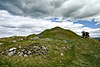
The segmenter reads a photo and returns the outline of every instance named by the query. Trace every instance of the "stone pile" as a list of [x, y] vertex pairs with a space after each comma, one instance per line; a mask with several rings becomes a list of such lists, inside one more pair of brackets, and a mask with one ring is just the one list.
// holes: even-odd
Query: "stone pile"
[[28, 46], [21, 46], [21, 45], [17, 47], [13, 47], [8, 49], [4, 51], [2, 51], [1, 50], [0, 55], [13, 56], [17, 55], [18, 56], [28, 57], [28, 56], [36, 54], [37, 55], [46, 55], [48, 50], [47, 46], [41, 46], [38, 44], [32, 44]]

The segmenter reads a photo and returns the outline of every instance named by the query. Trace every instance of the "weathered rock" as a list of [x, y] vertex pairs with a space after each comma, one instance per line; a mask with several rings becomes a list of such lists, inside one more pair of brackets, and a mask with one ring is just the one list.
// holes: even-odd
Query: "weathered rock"
[[65, 54], [62, 53], [59, 55], [63, 56]]
[[23, 56], [25, 54], [22, 52], [18, 52], [18, 56]]
[[24, 54], [24, 57], [28, 57], [28, 55], [26, 54]]
[[15, 52], [11, 51], [13, 52], [10, 52], [6, 55], [10, 56], [13, 56]]
[[67, 41], [65, 40], [62, 41], [65, 43], [67, 43]]
[[51, 41], [51, 39], [49, 38], [45, 38], [46, 41]]
[[14, 48], [10, 48], [9, 51], [9, 52], [12, 51], [16, 50], [18, 48], [12, 47]]
[[6, 52], [2, 51], [0, 52], [0, 56], [5, 55], [5, 53]]
[[27, 54], [29, 55], [33, 52], [30, 51], [29, 50]]
[[48, 50], [47, 46], [41, 46], [38, 44], [32, 44], [28, 46], [24, 46], [24, 47], [21, 45], [17, 47], [13, 47], [8, 49], [3, 52], [5, 53], [1, 53], [0, 51], [0, 55], [4, 55], [4, 54], [8, 56], [16, 56], [14, 55], [20, 56], [27, 57], [34, 54], [41, 55], [46, 55], [47, 54], [47, 50]]
[[3, 43], [0, 43], [1, 46]]
[[23, 40], [25, 39], [21, 39], [19, 40]]
[[42, 46], [42, 50], [47, 50], [47, 46], [45, 47], [46, 46]]
[[15, 43], [18, 41], [14, 40], [11, 42]]
[[8, 57], [9, 56], [13, 56], [16, 52], [16, 49], [18, 48], [12, 47], [14, 48], [10, 48], [7, 52]]
[[20, 49], [23, 47], [20, 45], [17, 47]]
[[40, 38], [36, 36], [33, 38], [31, 39], [36, 40]]

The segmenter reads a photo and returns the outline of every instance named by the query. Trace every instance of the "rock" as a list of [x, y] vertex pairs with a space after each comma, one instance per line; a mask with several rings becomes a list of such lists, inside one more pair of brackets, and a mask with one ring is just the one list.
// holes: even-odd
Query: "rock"
[[22, 47], [21, 45], [18, 46], [20, 50]]
[[47, 46], [45, 47], [46, 46], [42, 46], [42, 50], [47, 50]]
[[19, 39], [22, 40], [24, 39]]
[[18, 56], [23, 56], [25, 54], [22, 52], [18, 52]]
[[10, 56], [13, 56], [15, 52], [11, 51], [13, 52], [10, 52], [6, 55]]
[[3, 43], [0, 43], [1, 46]]
[[65, 43], [67, 43], [67, 41], [65, 40], [62, 41]]
[[29, 52], [26, 50], [22, 53], [27, 54]]
[[62, 61], [59, 62], [62, 63]]
[[18, 48], [12, 47], [14, 48], [10, 48], [7, 52], [7, 55], [10, 56], [14, 55], [16, 53], [16, 49]]
[[0, 56], [5, 55], [5, 53], [6, 52], [2, 51], [0, 52]]
[[13, 51], [17, 49], [18, 48], [12, 47], [14, 48], [10, 48], [9, 51]]
[[23, 52], [27, 49], [21, 49], [22, 53]]
[[62, 53], [59, 55], [63, 56], [65, 54]]
[[30, 51], [29, 50], [27, 54], [29, 55], [33, 52]]
[[11, 42], [15, 43], [18, 41], [14, 40]]
[[40, 38], [36, 36], [33, 38], [31, 39], [36, 40]]
[[46, 41], [51, 41], [51, 39], [49, 38], [45, 38]]
[[27, 53], [26, 55], [25, 53], [24, 57], [28, 57]]
[[18, 55], [17, 56], [29, 57], [27, 56], [35, 54], [40, 55], [46, 55], [47, 54], [47, 50], [48, 50], [47, 46], [41, 46], [38, 44], [31, 44], [31, 45], [23, 47], [22, 45], [19, 45], [18, 48], [14, 47], [10, 48], [9, 49], [4, 51], [4, 52], [3, 54], [1, 50], [0, 55], [5, 56], [3, 55], [12, 56]]

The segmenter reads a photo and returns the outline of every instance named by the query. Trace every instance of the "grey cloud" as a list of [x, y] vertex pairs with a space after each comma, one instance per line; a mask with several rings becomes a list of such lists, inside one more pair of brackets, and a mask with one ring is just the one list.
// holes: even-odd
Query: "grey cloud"
[[75, 19], [82, 19], [90, 17], [98, 16], [100, 13], [100, 7], [99, 9], [100, 5], [100, 0], [0, 0], [0, 9], [2, 10], [6, 10], [12, 14], [16, 15], [29, 16], [36, 18], [51, 17], [61, 17]]
[[52, 13], [53, 15], [53, 13], [56, 9], [57, 8], [61, 6], [65, 1], [68, 1], [66, 0], [61, 0], [63, 1], [59, 0], [1, 0], [0, 3], [0, 8], [4, 10], [6, 10], [13, 14], [21, 15], [28, 16], [37, 17], [41, 17], [50, 16]]
[[67, 0], [54, 0], [50, 2], [51, 6], [55, 8], [57, 8], [61, 7], [64, 2], [69, 1]]
[[27, 16], [31, 16], [35, 17], [44, 16], [50, 13], [51, 10], [52, 12], [52, 9], [48, 1], [44, 0], [11, 0], [5, 1], [7, 0], [1, 0], [0, 3], [0, 5], [1, 3], [0, 8], [8, 11], [13, 14], [22, 15]]

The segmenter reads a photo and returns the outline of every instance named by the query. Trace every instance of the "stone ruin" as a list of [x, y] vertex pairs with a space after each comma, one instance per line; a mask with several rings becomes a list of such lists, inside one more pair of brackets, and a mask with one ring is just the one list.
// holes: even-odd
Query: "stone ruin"
[[31, 55], [37, 54], [38, 55], [46, 55], [48, 50], [47, 46], [41, 46], [37, 43], [33, 44], [32, 44], [25, 47], [25, 46], [20, 45], [17, 47], [12, 47], [3, 51], [0, 52], [0, 56], [5, 56], [3, 55], [8, 56], [20, 56], [27, 57]]

